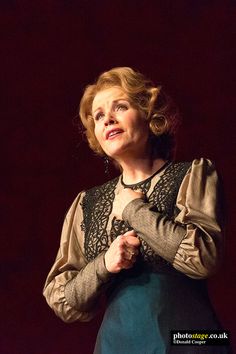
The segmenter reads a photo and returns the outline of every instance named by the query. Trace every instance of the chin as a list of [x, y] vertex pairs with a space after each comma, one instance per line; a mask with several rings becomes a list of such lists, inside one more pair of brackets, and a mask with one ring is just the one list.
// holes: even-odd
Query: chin
[[106, 151], [104, 150], [109, 157], [113, 159], [118, 161], [119, 160], [123, 160], [123, 157], [124, 159], [127, 153], [128, 149], [123, 147], [124, 148], [117, 149]]
[[113, 146], [115, 147], [113, 148], [106, 149], [105, 146], [103, 149], [104, 151], [107, 155], [108, 156], [114, 159], [119, 158], [121, 158], [123, 154], [124, 155], [125, 155], [128, 149], [128, 146], [117, 147]]

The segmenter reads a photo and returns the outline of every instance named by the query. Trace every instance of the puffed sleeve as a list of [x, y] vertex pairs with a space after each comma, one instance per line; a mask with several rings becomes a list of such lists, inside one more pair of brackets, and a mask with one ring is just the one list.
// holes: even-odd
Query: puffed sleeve
[[223, 246], [222, 235], [222, 217], [218, 175], [213, 164], [207, 159], [193, 160], [192, 165], [183, 180], [178, 193], [176, 205], [179, 211], [178, 215], [172, 220], [160, 213], [152, 210], [152, 206], [141, 199], [135, 199], [127, 205], [123, 212], [123, 216], [137, 232], [141, 238], [147, 242], [157, 254], [172, 264], [176, 269], [193, 278], [206, 278], [213, 274], [217, 269], [221, 259]]
[[95, 315], [99, 302], [99, 297], [109, 282], [111, 275], [106, 269], [104, 261], [104, 252], [100, 254], [97, 258], [90, 262], [86, 261], [83, 250], [84, 238], [81, 228], [82, 217], [82, 209], [80, 204], [84, 193], [80, 193], [72, 205], [66, 216], [63, 226], [61, 237], [60, 246], [55, 262], [46, 280], [43, 293], [48, 304], [61, 319], [66, 322], [72, 322], [76, 320], [84, 321], [88, 321]]

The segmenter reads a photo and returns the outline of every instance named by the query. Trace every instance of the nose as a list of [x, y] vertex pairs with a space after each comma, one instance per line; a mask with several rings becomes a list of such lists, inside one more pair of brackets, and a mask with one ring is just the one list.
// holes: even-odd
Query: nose
[[107, 114], [105, 116], [104, 125], [107, 126], [114, 124], [116, 124], [117, 123], [115, 115], [113, 112], [107, 112]]

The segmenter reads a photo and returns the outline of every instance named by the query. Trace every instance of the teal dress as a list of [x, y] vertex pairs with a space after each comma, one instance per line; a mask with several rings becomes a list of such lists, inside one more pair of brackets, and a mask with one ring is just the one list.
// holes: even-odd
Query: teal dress
[[[214, 354], [223, 354], [228, 353], [227, 347], [219, 346], [171, 346], [171, 331], [178, 330], [210, 330], [221, 329], [216, 318], [208, 297], [205, 280], [194, 280], [177, 271], [166, 261], [153, 252], [147, 243], [142, 241], [139, 258], [132, 269], [119, 272], [109, 285], [107, 291], [107, 308], [97, 338], [94, 354]], [[83, 228], [85, 232], [85, 255], [88, 261], [92, 260], [102, 251], [107, 248], [106, 224], [112, 209], [112, 204], [115, 196], [114, 192], [118, 179], [114, 179], [101, 187], [96, 187], [86, 192], [82, 206], [84, 215]], [[192, 163], [170, 163], [157, 183], [148, 199], [149, 203], [153, 205], [153, 210], [157, 210], [170, 218], [174, 218], [177, 213], [176, 206], [176, 199], [182, 180]], [[110, 235], [112, 239], [129, 230], [130, 226], [126, 221], [113, 219]], [[153, 176], [148, 179], [128, 188], [141, 189], [145, 194], [149, 190]]]
[[136, 269], [130, 272], [129, 276], [120, 277], [120, 282], [116, 284], [110, 295], [109, 302], [103, 321], [98, 334], [94, 354], [195, 354], [199, 353], [212, 354], [219, 354], [228, 353], [227, 347], [189, 346], [184, 345], [176, 346], [171, 345], [171, 341], [170, 330], [212, 330], [220, 328], [208, 298], [205, 282], [192, 280], [182, 275], [166, 274], [162, 274], [141, 269], [137, 265]]

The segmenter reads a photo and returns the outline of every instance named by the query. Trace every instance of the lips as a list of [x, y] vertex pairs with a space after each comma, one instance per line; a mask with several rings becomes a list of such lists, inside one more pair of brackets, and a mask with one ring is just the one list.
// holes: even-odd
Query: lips
[[116, 129], [112, 129], [106, 132], [106, 137], [107, 141], [109, 139], [111, 139], [116, 136], [120, 134], [121, 133], [123, 133], [123, 130], [118, 128], [114, 128]]

